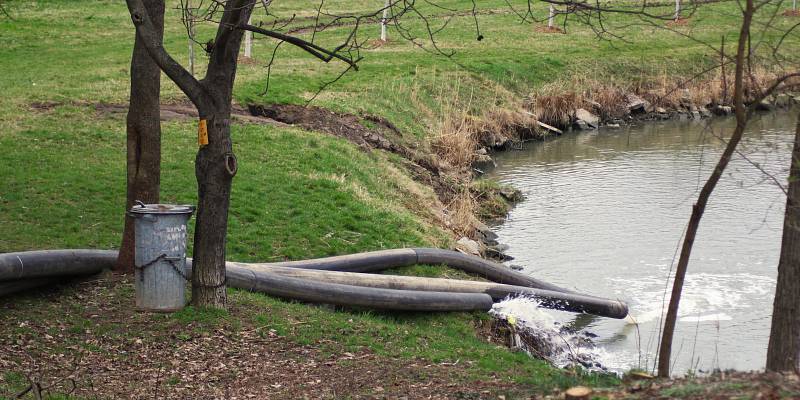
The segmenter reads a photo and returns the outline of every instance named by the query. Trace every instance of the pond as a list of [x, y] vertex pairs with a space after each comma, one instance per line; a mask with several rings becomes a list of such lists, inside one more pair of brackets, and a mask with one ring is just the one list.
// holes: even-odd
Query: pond
[[[545, 142], [527, 143], [524, 149], [496, 154], [496, 166], [487, 176], [520, 189], [525, 197], [494, 230], [499, 236], [499, 241], [509, 246], [508, 254], [516, 258], [508, 263], [522, 265], [526, 274], [580, 291], [627, 301], [636, 323], [551, 311], [557, 322], [594, 333], [606, 365], [612, 369], [653, 368], [661, 319], [672, 283], [668, 281], [693, 204], [735, 125], [733, 118], [717, 118], [712, 120], [647, 123], [615, 130], [603, 129], [587, 133], [569, 133]], [[758, 115], [751, 121], [739, 149], [709, 203], [696, 240], [683, 293], [673, 348], [674, 374], [715, 369], [755, 370], [764, 368], [782, 231], [785, 194], [769, 175], [786, 184], [796, 116], [791, 112]]]

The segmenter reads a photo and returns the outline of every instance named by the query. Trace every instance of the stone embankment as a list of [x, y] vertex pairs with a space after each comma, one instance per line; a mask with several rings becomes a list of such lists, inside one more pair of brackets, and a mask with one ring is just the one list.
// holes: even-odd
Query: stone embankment
[[[625, 107], [627, 114], [620, 117], [603, 120], [597, 115], [602, 114], [600, 104], [590, 101], [592, 111], [580, 107], [573, 112], [571, 129], [578, 130], [590, 130], [602, 127], [617, 128], [624, 124], [639, 121], [672, 120], [699, 120], [719, 116], [733, 115], [734, 108], [730, 105], [710, 103], [701, 105], [696, 104], [687, 99], [682, 99], [677, 106], [670, 108], [655, 106], [640, 96], [633, 94], [626, 95], [627, 103]], [[796, 104], [800, 104], [800, 95], [785, 93], [781, 93], [761, 101], [755, 108], [760, 111], [769, 111], [779, 108], [786, 108]]]

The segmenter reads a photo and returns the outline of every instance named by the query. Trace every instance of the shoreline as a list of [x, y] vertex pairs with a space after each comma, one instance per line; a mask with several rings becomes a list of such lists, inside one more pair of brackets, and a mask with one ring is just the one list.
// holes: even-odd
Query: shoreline
[[[478, 156], [471, 166], [473, 173], [473, 181], [480, 180], [487, 168], [497, 168], [492, 155], [508, 151], [520, 151], [524, 143], [543, 141], [557, 138], [566, 133], [580, 133], [594, 131], [601, 129], [617, 129], [639, 123], [645, 123], [675, 121], [699, 121], [714, 118], [723, 118], [735, 115], [732, 106], [717, 104], [701, 106], [688, 102], [678, 107], [669, 108], [652, 106], [649, 102], [636, 95], [629, 94], [625, 106], [629, 111], [627, 116], [602, 119], [599, 103], [595, 108], [597, 115], [582, 108], [570, 111], [570, 123], [563, 129], [545, 124], [546, 134], [535, 135], [531, 138], [509, 139], [498, 146], [478, 148]], [[524, 201], [521, 191], [517, 188], [500, 186], [500, 197], [506, 201], [507, 207], [503, 215], [499, 215], [488, 218], [481, 218], [476, 224], [474, 237], [463, 237], [458, 240], [463, 248], [476, 254], [474, 249], [478, 249], [477, 255], [500, 262], [511, 261], [513, 257], [505, 253], [507, 247], [487, 225], [502, 221], [510, 210], [514, 208], [520, 201]], [[772, 112], [778, 110], [785, 110], [800, 104], [800, 93], [779, 93], [755, 106], [758, 112]]]

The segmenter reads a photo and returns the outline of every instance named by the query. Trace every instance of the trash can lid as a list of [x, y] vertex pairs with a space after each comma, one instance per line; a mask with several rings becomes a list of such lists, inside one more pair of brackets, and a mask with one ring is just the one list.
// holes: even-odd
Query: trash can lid
[[137, 204], [130, 209], [130, 212], [134, 214], [190, 214], [194, 212], [195, 208], [191, 205], [156, 204], [146, 204], [137, 201]]

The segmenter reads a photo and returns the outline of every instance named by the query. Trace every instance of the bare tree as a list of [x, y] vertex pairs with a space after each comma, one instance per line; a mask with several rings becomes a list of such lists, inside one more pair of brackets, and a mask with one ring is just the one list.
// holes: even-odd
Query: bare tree
[[670, 363], [672, 342], [682, 290], [691, 253], [699, 225], [709, 199], [731, 158], [744, 132], [747, 122], [746, 109], [744, 103], [744, 84], [745, 60], [748, 43], [750, 39], [750, 28], [755, 10], [753, 0], [746, 0], [736, 55], [736, 65], [734, 83], [734, 103], [737, 125], [723, 153], [720, 157], [714, 169], [701, 190], [697, 200], [693, 206], [691, 215], [685, 235], [678, 263], [667, 313], [664, 323], [658, 357], [658, 375], [662, 377], [668, 377], [670, 373]]
[[778, 268], [778, 275], [767, 356], [766, 369], [774, 371], [800, 371], [800, 116], [795, 129], [794, 145], [791, 160], [783, 232], [782, 245]]
[[[136, 35], [131, 62], [131, 84], [127, 124], [127, 165], [126, 210], [131, 208], [137, 200], [147, 203], [155, 203], [159, 202], [161, 143], [160, 110], [160, 81], [161, 71], [159, 67], [151, 58], [141, 38]], [[134, 224], [132, 218], [126, 215], [124, 229], [116, 268], [119, 272], [132, 273], [134, 268]], [[161, 44], [163, 35], [164, 5], [163, 0], [141, 0], [150, 17], [153, 25], [153, 39]]]
[[[756, 12], [769, 3], [763, 2], [757, 4], [752, 0], [746, 0], [742, 8], [742, 20], [735, 57], [734, 91], [733, 100], [736, 118], [736, 126], [727, 144], [714, 169], [702, 188], [693, 206], [677, 265], [669, 304], [663, 327], [658, 356], [658, 376], [667, 378], [670, 374], [670, 363], [672, 343], [683, 286], [693, 246], [702, 217], [712, 193], [736, 150], [737, 146], [741, 140], [748, 122], [756, 108], [765, 98], [780, 89], [787, 89], [795, 86], [785, 84], [791, 79], [800, 76], [800, 72], [795, 71], [785, 72], [764, 88], [753, 87], [752, 67], [755, 50], [753, 44], [759, 45], [764, 42], [753, 40], [752, 29]], [[778, 54], [782, 39], [770, 50], [777, 63], [784, 61]], [[748, 82], [751, 90], [750, 98], [746, 97]], [[768, 25], [762, 26], [763, 30], [771, 27]], [[792, 28], [785, 34], [791, 33]], [[797, 284], [792, 281], [789, 285]]]

